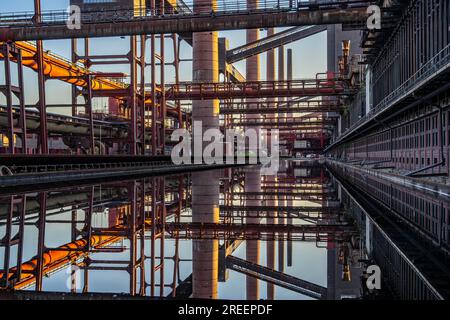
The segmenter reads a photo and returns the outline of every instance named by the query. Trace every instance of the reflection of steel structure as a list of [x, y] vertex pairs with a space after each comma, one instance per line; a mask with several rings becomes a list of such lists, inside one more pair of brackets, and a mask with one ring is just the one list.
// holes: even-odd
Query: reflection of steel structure
[[[0, 91], [5, 95], [7, 105], [12, 105], [13, 103], [14, 95], [19, 101], [19, 113], [20, 115], [16, 122], [15, 120], [14, 113], [12, 108], [8, 108], [7, 113], [7, 127], [6, 134], [9, 144], [8, 151], [11, 155], [15, 153], [14, 143], [15, 139], [15, 135], [18, 135], [22, 142], [20, 153], [27, 153], [27, 146], [26, 139], [27, 133], [26, 126], [25, 99], [23, 87], [23, 68], [22, 64], [23, 58], [21, 50], [16, 48], [16, 46], [8, 44], [0, 45], [0, 58], [3, 58], [4, 64], [5, 80], [5, 84]], [[11, 60], [18, 62], [17, 67], [17, 76], [18, 86], [13, 86], [12, 75]]]
[[[330, 242], [347, 242], [355, 233], [354, 227], [340, 220], [337, 209], [321, 203], [324, 208], [290, 205], [284, 211], [276, 210], [274, 206], [251, 207], [249, 211], [239, 211], [239, 204], [234, 211], [230, 208], [239, 201], [243, 207], [246, 202], [245, 196], [234, 198], [241, 193], [246, 172], [240, 169], [226, 169], [221, 191], [225, 205], [219, 214], [219, 223], [192, 222], [190, 181], [186, 176], [156, 177], [135, 180], [111, 182], [101, 186], [83, 186], [73, 189], [50, 190], [21, 196], [6, 196], [9, 205], [2, 207], [2, 226], [6, 231], [1, 243], [5, 247], [0, 282], [1, 286], [20, 290], [35, 285], [36, 291], [46, 290], [42, 279], [71, 266], [72, 293], [93, 291], [91, 283], [97, 272], [107, 271], [114, 275], [119, 273], [128, 276], [129, 296], [189, 297], [192, 292], [192, 277], [180, 278], [180, 263], [190, 260], [180, 258], [180, 241], [185, 240], [219, 240], [221, 244], [219, 250], [219, 273], [228, 268], [233, 271], [229, 258], [244, 240], [287, 241], [312, 241], [321, 247]], [[322, 295], [323, 289], [285, 274], [244, 260], [245, 270], [241, 271], [248, 275], [316, 298]], [[47, 239], [51, 225], [70, 226], [71, 233], [68, 242], [49, 248]], [[36, 256], [28, 260], [24, 259], [24, 237], [37, 226]], [[262, 185], [267, 186], [277, 183], [263, 178]], [[272, 199], [261, 194], [260, 198], [262, 202]], [[173, 276], [171, 283], [166, 283], [168, 273]], [[107, 222], [97, 218], [107, 213]], [[316, 180], [320, 187], [327, 178], [323, 176], [323, 181]], [[255, 275], [255, 270], [262, 268], [264, 272]], [[256, 223], [249, 223], [247, 217], [251, 217]], [[308, 287], [314, 289], [312, 293], [305, 291]], [[303, 193], [299, 193], [296, 199], [301, 199]], [[77, 290], [77, 282], [82, 284]], [[312, 193], [321, 192], [319, 188]]]
[[[443, 263], [444, 255], [448, 255], [448, 240], [444, 231], [449, 223], [441, 224], [448, 219], [448, 201], [440, 196], [438, 190], [418, 191], [413, 192], [410, 188], [389, 180], [387, 176], [371, 174], [369, 170], [363, 174], [364, 169], [345, 165], [334, 162], [328, 167], [343, 190], [348, 196], [342, 198], [343, 208], [355, 218], [357, 224], [362, 228], [370, 227], [370, 233], [364, 234], [366, 244], [370, 249], [372, 259], [382, 270], [383, 276], [396, 298], [409, 299], [444, 300], [448, 298], [449, 268], [448, 264]], [[418, 213], [422, 206], [429, 209], [429, 217], [424, 217], [428, 212]], [[343, 176], [345, 172], [350, 173], [350, 179], [344, 181]], [[412, 206], [411, 203], [420, 203], [420, 206]], [[363, 183], [366, 189], [360, 189]], [[427, 225], [436, 227], [427, 229]], [[436, 244], [431, 246], [431, 240]]]
[[249, 262], [231, 255], [226, 258], [226, 266], [230, 269], [247, 275], [254, 276], [263, 280], [305, 295], [317, 299], [325, 299], [327, 288], [318, 285], [286, 274], [260, 265]]
[[192, 223], [167, 223], [159, 227], [164, 229], [169, 233], [171, 237], [177, 237], [187, 239], [233, 239], [256, 240], [275, 240], [282, 239], [287, 240], [310, 241], [322, 242], [331, 241], [343, 241], [356, 232], [352, 226], [344, 224], [305, 225], [279, 224], [234, 224]]
[[[62, 214], [60, 210], [55, 212], [48, 206], [49, 192], [41, 192], [38, 196], [38, 216], [26, 217], [34, 212], [34, 196], [30, 196], [32, 209], [27, 211], [27, 196], [10, 196], [9, 210], [4, 223], [6, 232], [1, 244], [5, 246], [3, 270], [0, 274], [1, 286], [22, 289], [35, 284], [37, 291], [42, 291], [42, 278], [71, 265], [79, 267], [83, 274], [83, 292], [89, 292], [89, 278], [91, 273], [97, 270], [122, 271], [129, 274], [130, 294], [145, 295], [148, 290], [153, 297], [156, 287], [160, 287], [159, 295], [164, 295], [164, 259], [173, 259], [176, 263], [178, 252], [172, 257], [164, 257], [164, 233], [153, 228], [149, 239], [145, 233], [149, 230], [145, 226], [154, 226], [156, 222], [165, 220], [166, 215], [179, 215], [186, 204], [186, 194], [182, 190], [184, 179], [176, 179], [165, 192], [165, 178], [157, 178], [120, 183], [114, 183], [111, 187], [116, 189], [127, 195], [127, 201], [112, 203], [105, 197], [103, 210], [99, 208], [98, 197], [104, 195], [102, 188], [90, 187], [80, 188], [79, 193], [85, 193], [82, 197], [74, 197], [74, 201], [84, 199], [86, 205], [76, 205], [71, 201], [64, 203], [64, 199], [57, 200], [50, 198], [49, 205], [59, 200], [61, 210], [65, 206], [70, 213], [69, 219], [52, 218], [53, 215]], [[71, 242], [51, 249], [45, 244], [46, 228], [51, 224], [63, 225], [68, 223], [71, 227]], [[28, 220], [35, 221], [38, 229], [37, 255], [29, 261], [23, 261], [25, 227], [29, 225]], [[108, 225], [96, 226], [94, 222], [95, 212], [103, 212], [109, 207]], [[17, 246], [17, 259], [14, 265], [10, 259], [13, 246]], [[113, 259], [96, 259], [96, 253], [109, 254]], [[125, 254], [129, 253], [128, 258], [114, 259], [115, 254]], [[162, 254], [157, 257], [155, 248], [158, 240]], [[144, 249], [149, 246], [151, 249], [149, 256]], [[165, 203], [167, 195], [172, 201]], [[156, 271], [161, 275], [156, 281]], [[14, 234], [15, 225], [20, 226]], [[81, 276], [72, 272], [72, 277]], [[73, 283], [78, 282], [74, 278]]]

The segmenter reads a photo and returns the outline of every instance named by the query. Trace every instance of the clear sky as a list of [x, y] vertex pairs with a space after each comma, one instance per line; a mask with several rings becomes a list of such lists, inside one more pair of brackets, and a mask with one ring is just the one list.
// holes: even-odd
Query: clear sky
[[[293, 49], [294, 79], [315, 77], [315, 73], [326, 72], [326, 31], [286, 46]], [[97, 38], [91, 40], [91, 54], [122, 54], [127, 53], [129, 43], [126, 38]], [[70, 103], [71, 89], [69, 85], [57, 80], [49, 80], [47, 84], [47, 103], [51, 104], [62, 103]], [[25, 69], [26, 103], [34, 105], [37, 101], [37, 76], [34, 71]], [[0, 13], [10, 12], [33, 11], [33, 0], [17, 0], [15, 1], [0, 1]], [[44, 42], [44, 49], [70, 59], [70, 40], [53, 40]], [[219, 36], [228, 38], [231, 49], [245, 43], [245, 30], [219, 32]], [[65, 10], [69, 4], [69, 0], [41, 0], [44, 10]], [[180, 65], [181, 81], [187, 81], [191, 80], [192, 71], [190, 62], [185, 62]], [[111, 66], [96, 66], [94, 70], [121, 72], [129, 74], [128, 67], [119, 65]], [[181, 46], [181, 58], [191, 58], [191, 47], [185, 43]], [[261, 54], [261, 79], [265, 79], [265, 68], [266, 54]], [[173, 82], [173, 68], [166, 66], [166, 82]], [[169, 39], [166, 45], [166, 58], [169, 62], [173, 57]], [[100, 108], [106, 105], [106, 99], [95, 99], [94, 108]], [[245, 61], [241, 61], [235, 64], [241, 73], [245, 75]], [[3, 65], [0, 64], [0, 83], [4, 82], [4, 74]], [[68, 114], [69, 110], [62, 110], [58, 108], [48, 111]], [[0, 103], [5, 104], [4, 100], [0, 99]], [[260, 33], [263, 38], [266, 32]]]

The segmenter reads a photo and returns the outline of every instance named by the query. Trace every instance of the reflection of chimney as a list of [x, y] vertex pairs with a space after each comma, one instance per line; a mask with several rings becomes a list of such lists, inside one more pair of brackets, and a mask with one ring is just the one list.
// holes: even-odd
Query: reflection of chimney
[[343, 70], [345, 76], [348, 72], [348, 60], [350, 52], [350, 40], [344, 40], [342, 41], [343, 63]]
[[[261, 193], [261, 174], [259, 169], [251, 169], [245, 172], [245, 192], [254, 192]], [[252, 263], [259, 264], [260, 256], [260, 245], [259, 240], [246, 240], [246, 260]], [[246, 276], [246, 296], [247, 300], [259, 300], [259, 280], [251, 276]], [[260, 219], [255, 212], [249, 212], [246, 222], [255, 224], [260, 223]], [[246, 205], [251, 206], [257, 206], [260, 201], [257, 197], [256, 199], [250, 199], [246, 200]]]
[[346, 282], [350, 282], [351, 281], [351, 277], [350, 268], [348, 264], [345, 264], [343, 267], [343, 271], [342, 280]]
[[342, 280], [346, 282], [350, 282], [351, 280], [351, 274], [349, 262], [349, 249], [347, 245], [344, 245], [341, 249], [341, 251], [339, 257], [339, 258], [343, 265], [343, 269]]
[[[217, 299], [218, 293], [218, 278], [219, 241], [216, 239], [194, 239], [192, 242], [192, 297], [202, 299]], [[220, 188], [219, 183], [219, 172], [215, 171], [192, 173], [192, 222], [205, 223], [219, 223], [219, 209], [218, 205]]]

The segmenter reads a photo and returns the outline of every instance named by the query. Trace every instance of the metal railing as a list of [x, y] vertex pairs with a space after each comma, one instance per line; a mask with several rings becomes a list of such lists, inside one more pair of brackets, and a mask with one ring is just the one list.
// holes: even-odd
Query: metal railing
[[[220, 0], [213, 9], [208, 5], [194, 7], [192, 1], [188, 1], [171, 8], [167, 8], [162, 12], [160, 8], [150, 9], [145, 8], [139, 9], [130, 8], [124, 9], [120, 9], [116, 7], [105, 8], [101, 10], [91, 10], [83, 12], [81, 18], [81, 23], [118, 23], [133, 20], [162, 19], [168, 19], [173, 18], [211, 15], [215, 16], [219, 15], [240, 14], [261, 13], [268, 12], [273, 13], [280, 12], [317, 10], [355, 8], [367, 7], [369, 2], [370, 3], [375, 1], [363, 0], [345, 0], [337, 1], [315, 2], [291, 0], [268, 0], [260, 1], [258, 8], [254, 9], [248, 8], [246, 0]], [[0, 27], [12, 27], [60, 24], [64, 24], [71, 18], [71, 14], [66, 10], [53, 10], [42, 12], [40, 16], [40, 25], [35, 23], [35, 13], [30, 11], [20, 12], [10, 12], [0, 14]]]
[[[329, 111], [339, 111], [340, 107], [337, 102], [333, 102], [314, 100], [308, 101], [296, 101], [288, 104], [281, 108], [288, 110], [305, 109]], [[280, 103], [272, 101], [246, 102], [232, 102], [230, 103], [222, 101], [220, 104], [221, 109], [230, 110], [240, 111], [247, 110], [250, 104], [252, 109], [261, 110], [269, 110], [271, 109], [276, 110], [280, 109]]]
[[323, 79], [318, 78], [314, 79], [304, 79], [280, 81], [250, 81], [238, 83], [220, 83], [216, 82], [206, 83], [201, 83], [185, 82], [177, 84], [170, 84], [166, 85], [166, 98], [187, 97], [197, 95], [220, 95], [229, 94], [230, 96], [238, 94], [253, 94], [273, 91], [274, 93], [281, 90], [286, 91], [317, 90], [320, 94], [320, 90], [327, 89], [335, 91], [337, 93], [348, 94], [351, 92], [345, 89], [348, 87], [345, 81], [338, 79]]
[[83, 163], [79, 164], [75, 163], [74, 164], [36, 165], [18, 166], [14, 166], [8, 167], [14, 175], [21, 174], [39, 173], [50, 172], [64, 172], [86, 170], [94, 170], [117, 169], [128, 169], [148, 167], [162, 167], [174, 165], [169, 161], [152, 161], [150, 162], [128, 162], [106, 163]]
[[450, 61], [450, 44], [449, 44], [426, 63], [408, 79], [383, 99], [364, 116], [347, 128], [339, 138], [333, 142], [333, 145], [341, 141], [356, 128], [372, 119], [376, 115], [392, 107], [395, 103], [398, 100], [419, 87], [423, 82], [432, 76], [440, 73], [449, 67]]

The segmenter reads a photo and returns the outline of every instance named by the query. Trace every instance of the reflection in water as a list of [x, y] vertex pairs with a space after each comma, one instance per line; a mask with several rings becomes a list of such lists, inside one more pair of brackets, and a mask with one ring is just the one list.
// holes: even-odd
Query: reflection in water
[[341, 210], [337, 191], [323, 167], [287, 161], [276, 176], [261, 176], [259, 168], [235, 168], [191, 173], [185, 175], [143, 178], [138, 180], [108, 182], [100, 185], [76, 186], [65, 189], [36, 191], [23, 194], [2, 195], [0, 202], [0, 234], [2, 241], [0, 256], [0, 287], [14, 289], [19, 294], [67, 292], [78, 293], [122, 293], [129, 296], [229, 299], [337, 299], [342, 297], [357, 298], [361, 294], [360, 282], [362, 253], [357, 228], [350, 217]]

